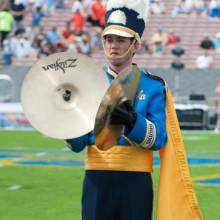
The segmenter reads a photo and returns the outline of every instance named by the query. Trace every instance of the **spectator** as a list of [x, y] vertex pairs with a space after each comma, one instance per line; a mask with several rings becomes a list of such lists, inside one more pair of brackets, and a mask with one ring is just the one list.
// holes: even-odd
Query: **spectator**
[[211, 19], [212, 18], [220, 17], [220, 11], [219, 2], [216, 0], [210, 0], [210, 2], [208, 4], [208, 15]]
[[82, 2], [82, 0], [75, 0], [73, 3], [72, 8], [72, 12], [75, 13], [78, 11], [80, 11], [80, 13], [84, 14], [84, 8]]
[[90, 39], [88, 35], [87, 34], [83, 34], [80, 41], [79, 40], [78, 47], [78, 51], [81, 53], [85, 54], [89, 56], [91, 54], [91, 50]]
[[14, 18], [14, 29], [16, 30], [22, 27], [22, 24], [23, 18], [25, 14], [26, 7], [24, 3], [23, 4], [22, 0], [14, 0], [12, 4], [11, 5], [11, 11]]
[[28, 8], [28, 12], [30, 8], [30, 11], [33, 11], [34, 7], [34, 2], [36, 1], [32, 0], [28, 0], [28, 2], [26, 6]]
[[194, 10], [196, 14], [205, 14], [207, 11], [206, 4], [205, 6], [205, 1], [203, 0], [195, 0], [194, 6]]
[[200, 44], [200, 48], [204, 49], [205, 50], [209, 50], [214, 49], [214, 45], [212, 40], [208, 34], [205, 34], [205, 35]]
[[32, 46], [38, 50], [38, 53], [39, 57], [43, 55], [43, 56], [47, 55], [46, 56], [51, 54], [55, 52], [55, 48], [53, 44], [49, 41], [45, 33], [44, 34], [44, 29], [41, 27], [40, 26], [39, 32], [35, 37], [32, 45], [34, 45]]
[[85, 17], [86, 15], [86, 20], [91, 23], [91, 13], [92, 15], [91, 9], [91, 5], [93, 0], [83, 0], [83, 6], [84, 10], [87, 9], [86, 12]]
[[33, 26], [38, 27], [39, 27], [41, 23], [42, 17], [45, 17], [45, 15], [42, 11], [42, 7], [40, 6], [38, 6], [35, 11], [33, 15], [33, 19], [32, 22]]
[[56, 8], [59, 9], [64, 9], [65, 7], [64, 0], [57, 0]]
[[85, 25], [85, 19], [83, 14], [79, 11], [80, 10], [76, 11], [71, 18], [72, 25], [73, 31], [80, 34], [80, 32], [81, 34], [83, 30]]
[[178, 0], [176, 5], [172, 12], [172, 16], [174, 17], [180, 14], [193, 14], [191, 13], [200, 14], [204, 14], [207, 10], [205, 2], [205, 0]]
[[172, 17], [175, 17], [180, 14], [184, 14], [185, 12], [184, 6], [183, 5], [181, 1], [179, 1], [172, 11], [171, 14]]
[[32, 43], [35, 37], [38, 33], [38, 31], [33, 25], [29, 25], [31, 26], [27, 26], [25, 29], [25, 32], [27, 36], [29, 36], [30, 40], [31, 38]]
[[70, 50], [76, 52], [77, 52], [77, 37], [73, 34], [72, 34], [68, 37], [67, 42], [67, 46], [68, 50]]
[[40, 51], [39, 55], [40, 57], [44, 56], [48, 56], [56, 52], [56, 50], [54, 46], [50, 43], [45, 41], [42, 41], [40, 47]]
[[66, 24], [63, 30], [62, 31], [61, 35], [64, 39], [68, 39], [68, 37], [72, 34], [71, 27], [71, 22], [66, 22]]
[[165, 12], [165, 8], [164, 3], [160, 0], [151, 0], [150, 7], [150, 12], [153, 14], [164, 14]]
[[167, 33], [162, 29], [158, 29], [158, 30], [152, 37], [152, 41], [154, 49], [154, 53], [157, 54], [159, 54], [163, 52], [167, 43]]
[[20, 28], [13, 32], [14, 33], [16, 34], [14, 35], [23, 34], [25, 33], [25, 29], [24, 28]]
[[12, 14], [9, 11], [9, 9], [6, 9], [6, 8], [1, 11], [0, 12], [0, 34], [1, 46], [0, 44], [1, 48], [3, 46], [3, 42], [11, 31], [13, 26], [13, 18]]
[[40, 48], [41, 42], [42, 41], [46, 41], [48, 40], [46, 34], [44, 32], [44, 28], [42, 27], [40, 27], [38, 32], [36, 34], [33, 40], [33, 44], [35, 48]]
[[15, 55], [17, 57], [25, 57], [30, 56], [28, 55], [32, 53], [32, 43], [28, 36], [24, 35], [17, 35], [15, 38], [15, 39], [13, 47], [13, 55]]
[[99, 26], [103, 28], [104, 26], [104, 21], [106, 9], [104, 5], [101, 0], [93, 0], [93, 1], [90, 6], [91, 12], [91, 16], [90, 20], [93, 26]]
[[174, 46], [179, 42], [180, 42], [180, 37], [179, 36], [175, 34], [175, 32], [171, 30], [168, 34], [167, 37], [167, 45]]
[[189, 14], [191, 14], [193, 12], [194, 8], [194, 0], [182, 0], [183, 7], [184, 11], [184, 13]]
[[214, 40], [213, 39], [214, 49], [218, 52], [220, 52], [220, 32], [216, 34]]
[[62, 42], [65, 46], [67, 49], [71, 49], [75, 51], [76, 51], [76, 37], [70, 27], [71, 26], [70, 22], [66, 22], [66, 25], [64, 29], [63, 29], [61, 34], [62, 38]]
[[57, 43], [56, 46], [55, 50], [57, 50], [54, 52], [58, 53], [61, 52], [65, 52], [66, 51], [68, 47], [62, 42], [61, 41]]
[[47, 16], [50, 16], [54, 14], [55, 6], [56, 1], [52, 0], [45, 0], [44, 5], [44, 11], [45, 11]]
[[96, 32], [91, 34], [91, 45], [93, 52], [97, 51], [101, 49], [102, 49], [102, 42], [101, 35], [100, 31], [96, 31]]
[[152, 45], [150, 45], [150, 44], [146, 39], [142, 41], [142, 46], [141, 46], [143, 54], [144, 53], [148, 53], [150, 56], [153, 52], [152, 49]]
[[213, 57], [206, 52], [202, 55], [199, 55], [196, 60], [196, 64], [197, 68], [202, 69], [212, 68], [210, 67], [212, 66], [214, 59], [213, 61]]
[[52, 27], [52, 30], [47, 33], [47, 39], [49, 39], [49, 40], [52, 44], [56, 45], [61, 41], [61, 37], [57, 30], [57, 27], [56, 26]]
[[11, 60], [13, 53], [12, 55], [12, 50], [10, 42], [10, 38], [6, 39], [3, 41], [3, 48], [2, 57], [4, 65], [9, 65], [11, 64]]

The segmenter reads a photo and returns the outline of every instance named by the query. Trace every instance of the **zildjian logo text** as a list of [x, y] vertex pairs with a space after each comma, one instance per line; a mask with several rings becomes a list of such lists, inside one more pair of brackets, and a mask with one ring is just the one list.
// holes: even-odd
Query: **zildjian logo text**
[[68, 68], [73, 68], [77, 66], [75, 63], [77, 60], [78, 59], [69, 59], [62, 61], [60, 61], [60, 58], [58, 58], [55, 63], [47, 65], [48, 66], [42, 66], [42, 68], [46, 71], [51, 69], [56, 71], [60, 70], [64, 71], [62, 72], [65, 73], [65, 69]]

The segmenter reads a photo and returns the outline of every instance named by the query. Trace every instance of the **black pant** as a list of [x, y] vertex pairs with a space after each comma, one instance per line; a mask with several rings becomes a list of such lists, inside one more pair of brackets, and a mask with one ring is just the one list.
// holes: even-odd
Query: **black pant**
[[152, 214], [153, 194], [152, 179], [150, 173], [139, 172], [109, 171], [86, 171], [83, 188], [82, 207], [82, 220], [151, 220]]
[[1, 47], [3, 47], [3, 42], [6, 38], [8, 36], [9, 32], [0, 31], [0, 39]]

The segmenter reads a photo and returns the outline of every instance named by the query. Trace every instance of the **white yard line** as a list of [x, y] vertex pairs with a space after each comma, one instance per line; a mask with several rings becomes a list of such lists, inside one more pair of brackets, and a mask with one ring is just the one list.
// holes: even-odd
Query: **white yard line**
[[22, 186], [17, 184], [15, 184], [13, 185], [9, 187], [8, 186], [8, 190], [13, 191], [18, 190], [22, 188]]

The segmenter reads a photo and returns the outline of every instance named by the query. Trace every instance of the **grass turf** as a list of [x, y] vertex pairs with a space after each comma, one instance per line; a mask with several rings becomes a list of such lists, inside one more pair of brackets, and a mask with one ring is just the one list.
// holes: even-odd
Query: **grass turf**
[[[80, 220], [80, 211], [81, 191], [83, 176], [83, 168], [44, 167], [18, 166], [4, 166], [0, 168], [0, 220], [57, 220], [61, 219], [66, 220]], [[0, 131], [0, 149], [63, 149], [65, 145], [63, 141], [51, 139], [43, 136], [37, 132], [7, 131]], [[219, 157], [220, 153], [220, 135], [208, 132], [183, 132], [186, 149], [188, 154], [194, 154], [204, 152], [213, 153], [214, 157]], [[194, 184], [194, 186], [203, 214], [205, 220], [219, 220], [218, 208], [220, 191], [220, 187], [216, 186]], [[220, 174], [219, 170], [219, 166], [208, 166], [203, 165], [199, 166], [190, 166], [192, 178], [214, 174]], [[69, 157], [76, 159], [82, 159], [82, 154], [73, 154], [69, 151]], [[153, 175], [155, 184], [157, 182], [158, 168], [156, 168]], [[21, 188], [17, 190], [11, 190], [16, 186]]]

